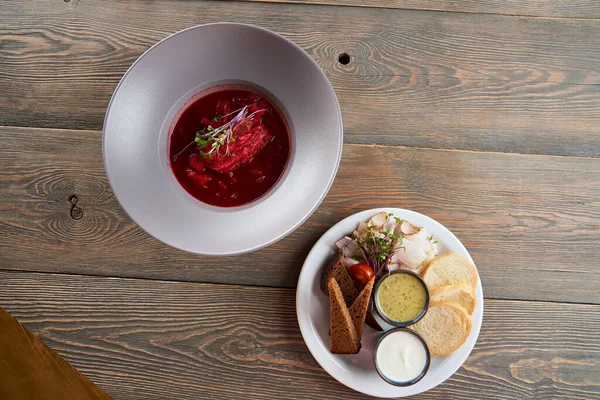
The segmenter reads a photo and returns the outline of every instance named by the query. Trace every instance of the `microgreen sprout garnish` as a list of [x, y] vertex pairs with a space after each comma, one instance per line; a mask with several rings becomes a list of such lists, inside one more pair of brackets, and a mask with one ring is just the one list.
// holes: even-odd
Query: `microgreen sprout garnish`
[[252, 118], [257, 114], [261, 112], [265, 112], [269, 110], [265, 109], [260, 109], [262, 110], [258, 110], [249, 115], [247, 118], [251, 119]]
[[[209, 126], [204, 131], [197, 132], [195, 142], [202, 148], [198, 153], [204, 158], [212, 158], [214, 154], [225, 155], [229, 155], [229, 144], [236, 141], [233, 135], [233, 130], [237, 124], [247, 117], [248, 107], [246, 106], [241, 109], [235, 111], [239, 111], [230, 121], [217, 128]], [[210, 147], [208, 151], [205, 151], [206, 147]], [[225, 115], [227, 116], [232, 114], [232, 113]]]
[[[387, 266], [394, 255], [394, 245], [402, 243], [402, 235], [396, 234], [388, 228], [381, 230], [374, 226], [368, 226], [362, 234], [356, 235], [353, 239], [357, 244], [359, 248], [357, 252], [367, 263], [373, 270], [377, 277], [387, 271]], [[387, 219], [394, 217], [388, 213]]]
[[189, 149], [190, 146], [196, 143], [196, 142], [193, 141], [187, 145], [178, 153], [172, 158], [175, 160], [177, 160], [178, 157], [188, 149]]
[[[248, 105], [239, 109], [219, 117], [213, 118], [213, 122], [217, 122], [231, 115], [236, 114], [230, 121], [215, 129], [210, 125], [196, 133], [195, 139], [174, 156], [174, 160], [188, 149], [191, 145], [195, 144], [200, 148], [199, 153], [203, 158], [211, 158], [216, 154], [225, 156], [230, 155], [229, 145], [237, 140], [233, 135], [234, 128], [245, 118], [250, 119], [259, 113], [268, 111], [268, 109], [260, 109], [248, 115]], [[208, 151], [205, 150], [208, 146]]]
[[242, 107], [229, 113], [219, 117], [216, 117], [212, 120], [216, 122], [222, 119], [239, 112], [243, 110], [246, 107]]

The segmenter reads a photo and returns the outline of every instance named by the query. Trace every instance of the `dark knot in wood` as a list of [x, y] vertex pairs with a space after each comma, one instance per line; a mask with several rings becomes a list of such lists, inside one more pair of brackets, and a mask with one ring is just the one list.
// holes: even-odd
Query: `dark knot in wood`
[[74, 220], [78, 220], [82, 218], [83, 216], [83, 210], [79, 207], [76, 206], [78, 199], [79, 198], [75, 195], [70, 195], [68, 199], [69, 203], [71, 204], [70, 215]]
[[80, 208], [76, 206], [72, 206], [70, 213], [71, 218], [75, 219], [73, 220], [78, 220], [82, 218], [83, 216], [83, 210]]

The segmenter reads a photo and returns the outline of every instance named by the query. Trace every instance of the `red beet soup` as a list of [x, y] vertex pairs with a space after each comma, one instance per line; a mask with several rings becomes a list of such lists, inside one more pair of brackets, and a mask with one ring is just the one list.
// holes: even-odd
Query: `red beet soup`
[[169, 157], [173, 173], [185, 190], [198, 200], [211, 205], [222, 207], [240, 206], [252, 202], [265, 194], [278, 182], [286, 167], [290, 153], [290, 139], [287, 125], [281, 113], [274, 104], [263, 95], [255, 91], [226, 89], [211, 93], [196, 100], [180, 114], [169, 139]]

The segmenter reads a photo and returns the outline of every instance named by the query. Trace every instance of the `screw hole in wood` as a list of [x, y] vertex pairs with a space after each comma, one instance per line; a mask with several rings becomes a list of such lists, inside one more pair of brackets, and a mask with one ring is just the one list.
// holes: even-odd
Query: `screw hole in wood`
[[71, 195], [68, 197], [68, 201], [73, 205], [75, 205], [77, 203], [78, 199], [79, 198], [75, 195]]
[[349, 54], [345, 53], [343, 53], [339, 55], [338, 60], [342, 65], [346, 65], [350, 63], [351, 59]]

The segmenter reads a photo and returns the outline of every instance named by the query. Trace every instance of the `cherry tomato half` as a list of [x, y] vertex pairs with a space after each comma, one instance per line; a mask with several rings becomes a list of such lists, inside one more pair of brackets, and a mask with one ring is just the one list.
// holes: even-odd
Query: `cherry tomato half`
[[373, 271], [371, 267], [367, 264], [362, 263], [360, 264], [356, 264], [349, 267], [348, 271], [357, 286], [359, 286], [361, 289], [365, 287], [370, 280], [375, 276]]

